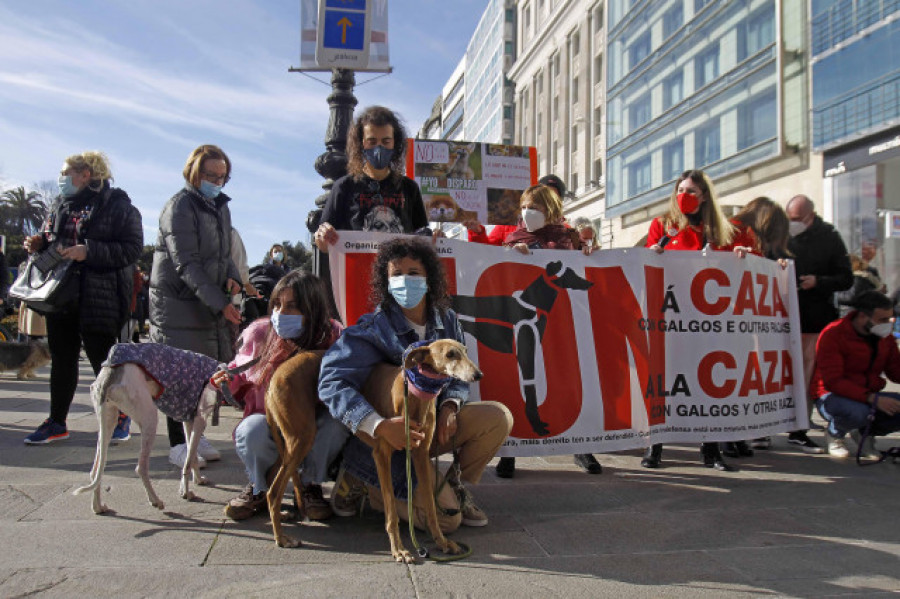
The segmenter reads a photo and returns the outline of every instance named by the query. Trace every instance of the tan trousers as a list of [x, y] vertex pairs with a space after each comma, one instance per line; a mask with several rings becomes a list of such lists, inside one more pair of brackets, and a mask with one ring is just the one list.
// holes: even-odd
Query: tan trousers
[[[460, 464], [460, 477], [462, 481], [474, 484], [478, 483], [486, 466], [509, 435], [513, 422], [512, 415], [504, 405], [498, 402], [483, 401], [464, 404], [457, 415], [457, 432], [449, 445], [438, 445], [436, 437], [431, 448], [431, 456], [447, 454], [458, 448]], [[460, 506], [455, 493], [448, 484], [441, 489], [438, 499], [438, 506], [456, 512], [449, 516], [438, 510], [438, 519], [441, 530], [446, 534], [455, 530], [460, 526], [462, 517], [459, 511]], [[381, 492], [376, 488], [368, 486], [370, 504], [375, 510], [383, 511]], [[414, 523], [417, 528], [427, 530], [425, 523], [425, 510], [414, 502]], [[406, 502], [394, 499], [398, 514], [403, 521], [408, 521], [408, 508]], [[442, 480], [444, 475], [435, 473], [435, 480]]]

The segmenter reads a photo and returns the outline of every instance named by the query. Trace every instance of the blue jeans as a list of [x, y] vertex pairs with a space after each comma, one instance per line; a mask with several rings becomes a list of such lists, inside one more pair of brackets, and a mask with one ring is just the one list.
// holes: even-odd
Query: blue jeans
[[[266, 480], [266, 472], [277, 460], [279, 455], [265, 416], [261, 414], [251, 414], [241, 421], [235, 431], [235, 443], [236, 451], [244, 465], [255, 494], [269, 489]], [[301, 465], [301, 481], [302, 485], [321, 484], [325, 479], [329, 465], [339, 454], [350, 432], [340, 422], [331, 417], [327, 409], [317, 409], [316, 419], [317, 431], [313, 445]]]
[[[829, 434], [840, 439], [853, 430], [863, 431], [868, 423], [868, 417], [871, 409], [869, 405], [832, 393], [828, 393], [817, 400], [816, 405], [820, 414], [828, 423], [827, 429]], [[876, 411], [871, 434], [879, 436], [887, 435], [900, 430], [900, 414], [892, 416]], [[900, 400], [900, 393], [885, 392], [878, 395]]]

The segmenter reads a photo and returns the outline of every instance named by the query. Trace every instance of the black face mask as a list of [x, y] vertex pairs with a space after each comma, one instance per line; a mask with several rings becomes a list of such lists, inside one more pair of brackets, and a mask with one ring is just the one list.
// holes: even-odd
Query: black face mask
[[690, 214], [685, 215], [689, 223], [694, 226], [699, 226], [702, 222], [702, 216], [699, 210], [697, 212]]

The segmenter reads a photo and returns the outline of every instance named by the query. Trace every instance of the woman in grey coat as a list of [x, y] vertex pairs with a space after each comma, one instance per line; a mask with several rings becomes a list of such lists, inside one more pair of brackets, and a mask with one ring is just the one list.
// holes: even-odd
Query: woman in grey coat
[[[230, 256], [232, 226], [228, 203], [231, 199], [220, 191], [230, 178], [231, 164], [226, 154], [215, 145], [202, 145], [191, 153], [184, 168], [185, 186], [168, 201], [160, 215], [158, 238], [154, 254], [150, 286], [150, 341], [204, 354], [225, 363], [231, 359], [233, 351], [228, 322], [239, 324], [241, 319], [239, 311], [230, 301], [230, 295], [240, 293], [240, 275]], [[170, 462], [183, 466], [186, 449], [182, 425], [167, 418], [170, 446]], [[218, 459], [218, 453], [202, 438], [199, 454], [206, 459]]]

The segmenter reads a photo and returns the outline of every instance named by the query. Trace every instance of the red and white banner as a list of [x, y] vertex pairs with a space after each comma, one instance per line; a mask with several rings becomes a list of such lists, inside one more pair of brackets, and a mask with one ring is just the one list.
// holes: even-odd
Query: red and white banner
[[[486, 376], [472, 387], [472, 398], [503, 402], [516, 419], [511, 436], [498, 455], [519, 456], [619, 451], [655, 443], [717, 441], [749, 439], [808, 427], [794, 270], [793, 262], [783, 270], [777, 263], [753, 256], [742, 259], [728, 252], [666, 252], [662, 255], [640, 248], [600, 251], [586, 257], [578, 251], [538, 250], [527, 256], [507, 249], [455, 240], [439, 240], [436, 247], [446, 266], [455, 309], [466, 334], [467, 348]], [[344, 321], [351, 324], [368, 311], [368, 278], [378, 245], [391, 235], [344, 231], [329, 254], [336, 301]]]

